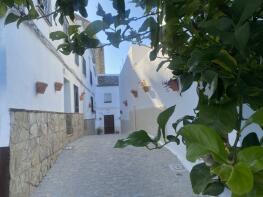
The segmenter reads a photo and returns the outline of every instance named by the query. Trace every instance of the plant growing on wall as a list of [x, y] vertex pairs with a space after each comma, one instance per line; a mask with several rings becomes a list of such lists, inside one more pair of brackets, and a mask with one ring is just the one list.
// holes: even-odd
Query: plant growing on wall
[[[158, 0], [146, 1], [132, 0], [133, 5], [141, 7], [145, 11], [145, 15], [140, 17], [130, 17], [130, 10], [126, 10], [124, 0], [113, 0], [113, 7], [118, 11], [116, 15], [103, 11], [102, 5], [98, 5], [97, 15], [101, 16], [102, 20], [94, 21], [82, 32], [78, 32], [78, 26], [69, 26], [68, 34], [60, 31], [50, 33], [51, 40], [60, 40], [64, 43], [59, 45], [58, 50], [65, 54], [75, 53], [82, 55], [86, 49], [111, 45], [118, 47], [121, 42], [125, 41], [140, 44], [146, 39], [151, 41], [152, 50], [149, 58], [154, 61], [160, 53], [165, 54], [166, 58], [159, 64], [157, 70], [168, 63], [168, 68], [173, 72], [174, 78], [180, 78], [181, 92], [187, 91], [194, 82], [199, 98], [198, 104], [195, 110], [195, 116], [185, 116], [173, 123], [174, 135], [166, 135], [166, 124], [176, 108], [175, 106], [169, 108], [160, 114], [157, 120], [159, 126], [155, 138], [150, 137], [145, 130], [136, 131], [124, 139], [117, 141], [115, 148], [123, 148], [129, 145], [151, 149], [158, 149], [169, 143], [185, 143], [187, 150], [186, 158], [193, 162], [202, 158], [203, 162], [194, 166], [190, 174], [193, 192], [197, 194], [203, 194], [215, 196], [219, 194], [227, 187], [231, 192], [233, 197], [246, 197], [263, 196], [263, 152], [262, 141], [253, 131], [245, 137], [240, 146], [238, 144], [245, 128], [251, 124], [256, 124], [263, 128], [263, 63], [262, 59], [263, 37], [263, 9], [262, 0], [172, 0]], [[9, 8], [16, 10], [7, 15], [5, 24], [17, 21], [17, 26], [23, 21], [40, 18], [31, 0], [2, 0], [0, 4], [0, 16], [4, 16]], [[78, 11], [83, 17], [87, 16], [85, 8], [87, 0], [63, 1], [57, 0], [56, 9], [52, 14], [54, 18], [58, 17], [60, 23], [63, 24], [64, 16], [74, 19], [74, 11]], [[100, 42], [93, 36], [100, 31], [104, 32], [108, 39], [109, 43], [100, 44]], [[243, 108], [246, 105], [255, 111], [250, 118], [244, 119]], [[235, 141], [232, 145], [228, 138], [228, 134], [233, 131], [237, 132]], [[131, 25], [135, 21], [142, 21], [141, 27], [137, 30]], [[164, 141], [163, 146], [158, 142]], [[25, 7], [21, 12], [21, 6]], [[19, 9], [16, 5], [21, 5]]]

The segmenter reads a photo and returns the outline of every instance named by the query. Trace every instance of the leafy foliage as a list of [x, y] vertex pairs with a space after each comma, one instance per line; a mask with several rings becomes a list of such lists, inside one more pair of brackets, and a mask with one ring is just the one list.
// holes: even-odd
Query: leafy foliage
[[[178, 144], [182, 141], [187, 146], [187, 159], [192, 162], [201, 159], [205, 162], [194, 166], [191, 172], [191, 179], [193, 191], [198, 194], [211, 195], [215, 196], [220, 194], [224, 188], [230, 189], [233, 197], [252, 197], [263, 196], [263, 161], [262, 140], [253, 132], [244, 137], [242, 145], [238, 147], [238, 142], [244, 130], [248, 125], [253, 124], [263, 127], [263, 65], [262, 57], [263, 39], [263, 4], [262, 0], [161, 0], [132, 0], [131, 4], [144, 10], [144, 16], [131, 17], [124, 0], [113, 0], [112, 5], [118, 14], [107, 13], [99, 3], [97, 13], [102, 19], [93, 22], [81, 32], [77, 26], [69, 26], [68, 33], [60, 32], [52, 32], [49, 37], [53, 40], [61, 40], [58, 50], [65, 54], [75, 53], [82, 55], [86, 49], [112, 45], [119, 48], [120, 43], [125, 41], [138, 44], [150, 43], [152, 50], [149, 56], [150, 60], [155, 60], [160, 54], [167, 58], [159, 64], [157, 71], [165, 65], [171, 70], [175, 78], [180, 80], [181, 92], [187, 91], [193, 83], [197, 83], [197, 91], [199, 98], [195, 116], [188, 115], [177, 120], [173, 125], [175, 135], [166, 135], [166, 125], [174, 112], [175, 106], [169, 108], [160, 114], [157, 120], [158, 125], [156, 137], [152, 138], [144, 130], [136, 131], [124, 139], [117, 141], [115, 148], [123, 148], [129, 145], [151, 149], [158, 149], [169, 143], [174, 142]], [[16, 21], [18, 26], [24, 21], [40, 18], [32, 0], [1, 0], [0, 5], [0, 17], [7, 15], [5, 25]], [[86, 17], [87, 0], [57, 0], [55, 11], [50, 14], [63, 25], [65, 15], [74, 21], [74, 12], [78, 12], [81, 16]], [[244, 104], [256, 112], [246, 121], [243, 117], [243, 108]], [[100, 32], [104, 32], [109, 42], [101, 44], [95, 35]], [[228, 134], [235, 129], [237, 135], [233, 145], [229, 143]], [[135, 22], [141, 22], [141, 27], [137, 29], [131, 25]], [[20, 11], [16, 5], [26, 8]], [[179, 129], [177, 125], [182, 123], [183, 127]], [[10, 13], [11, 8], [16, 11]]]

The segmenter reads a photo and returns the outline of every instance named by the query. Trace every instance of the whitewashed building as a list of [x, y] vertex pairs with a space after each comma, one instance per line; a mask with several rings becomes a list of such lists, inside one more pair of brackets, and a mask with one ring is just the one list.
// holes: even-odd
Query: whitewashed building
[[[150, 48], [134, 45], [130, 49], [126, 60], [120, 74], [120, 98], [121, 120], [121, 131], [127, 133], [138, 130], [144, 129], [152, 135], [156, 135], [158, 126], [157, 123], [157, 118], [159, 113], [169, 107], [176, 105], [174, 113], [168, 122], [166, 130], [167, 130], [168, 134], [174, 134], [172, 124], [178, 119], [186, 115], [194, 115], [193, 109], [197, 106], [198, 100], [198, 96], [196, 92], [196, 84], [193, 84], [191, 88], [180, 95], [180, 82], [178, 81], [176, 89], [179, 91], [175, 91], [167, 87], [167, 83], [173, 75], [169, 69], [164, 66], [157, 72], [156, 70], [161, 60], [151, 61], [149, 59]], [[178, 157], [185, 167], [190, 171], [194, 164], [187, 161], [186, 158], [186, 149], [182, 142], [179, 146], [175, 144], [168, 144], [166, 147]], [[258, 125], [252, 124], [242, 133], [240, 141], [251, 131], [256, 131], [259, 138], [263, 137], [262, 130]], [[247, 118], [251, 116], [253, 112], [248, 106], [244, 105], [243, 107], [244, 117]], [[235, 137], [235, 131], [229, 134], [230, 143], [234, 145]], [[225, 192], [219, 196], [225, 197], [229, 197], [230, 195], [228, 191]]]
[[[170, 79], [172, 75], [171, 71], [167, 68], [164, 67], [157, 72], [156, 70], [161, 59], [153, 62], [149, 60], [149, 54], [151, 50], [148, 47], [133, 45], [130, 49], [120, 75], [120, 94], [121, 122], [122, 132], [130, 133], [128, 132], [144, 129], [152, 135], [156, 135], [158, 127], [157, 122], [157, 118], [160, 112], [171, 106], [176, 105], [175, 112], [171, 118], [167, 125], [167, 131], [173, 133], [172, 123], [177, 119], [189, 114], [194, 114], [193, 110], [197, 104], [198, 100], [194, 85], [186, 92], [180, 95], [179, 91], [174, 91], [165, 85]], [[189, 169], [191, 168], [192, 164], [185, 160], [185, 146], [179, 146], [171, 145], [172, 149], [171, 150], [175, 152], [178, 157], [185, 165]]]
[[[77, 15], [74, 23], [66, 18], [65, 19], [64, 27], [54, 22], [52, 17], [45, 18], [41, 20], [23, 23], [18, 30], [15, 24], [4, 26], [4, 17], [0, 19], [0, 175], [1, 179], [0, 184], [0, 196], [28, 196], [34, 187], [38, 185], [42, 178], [53, 163], [61, 150], [67, 143], [80, 137], [85, 134], [94, 133], [95, 127], [95, 93], [97, 77], [96, 70], [103, 72], [104, 68], [103, 54], [103, 50], [87, 50], [83, 56], [72, 54], [66, 56], [57, 51], [56, 49], [60, 41], [52, 42], [49, 38], [50, 32], [59, 30], [65, 32], [65, 27], [71, 24], [77, 24], [84, 28], [90, 23], [87, 20]], [[38, 7], [39, 14], [50, 13], [54, 7], [55, 1], [51, 0], [48, 3]], [[47, 1], [35, 1], [36, 4]], [[96, 61], [100, 60], [97, 66]]]
[[120, 102], [119, 97], [120, 99], [119, 90], [119, 75], [98, 75], [98, 81], [96, 91], [96, 128], [97, 134], [107, 134], [120, 133], [121, 129], [120, 120]]

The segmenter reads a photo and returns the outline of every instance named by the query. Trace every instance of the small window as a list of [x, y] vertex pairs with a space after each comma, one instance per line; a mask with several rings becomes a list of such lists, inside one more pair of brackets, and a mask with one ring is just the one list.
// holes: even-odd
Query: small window
[[52, 15], [49, 14], [51, 13], [51, 1], [49, 0], [38, 0], [38, 2], [39, 6], [38, 6], [40, 11], [43, 16], [48, 15], [49, 15], [51, 16], [44, 17], [47, 22], [51, 25], [52, 25]]
[[92, 95], [90, 99], [91, 105], [91, 110], [93, 114], [95, 112], [94, 107], [94, 101]]
[[77, 86], [75, 84], [74, 87], [74, 107], [75, 111], [74, 109], [75, 113], [77, 113], [79, 112], [79, 90]]
[[75, 63], [78, 67], [79, 65], [79, 55], [75, 54]]
[[91, 70], [90, 73], [90, 85], [93, 85], [93, 78]]
[[112, 103], [112, 94], [110, 93], [104, 93], [104, 103]]
[[82, 57], [82, 71], [84, 75], [85, 77], [86, 75], [86, 61], [84, 57]]

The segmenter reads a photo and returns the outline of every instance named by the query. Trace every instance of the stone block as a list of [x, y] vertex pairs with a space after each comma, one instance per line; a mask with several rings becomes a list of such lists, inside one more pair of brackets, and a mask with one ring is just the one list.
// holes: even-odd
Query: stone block
[[30, 139], [35, 138], [40, 136], [39, 129], [39, 127], [37, 123], [35, 123], [31, 125], [30, 128], [30, 134], [29, 132], [30, 136], [29, 134]]
[[30, 193], [29, 186], [28, 180], [29, 182], [29, 174], [30, 173], [26, 172], [22, 174], [21, 175], [16, 177], [16, 179], [11, 179], [10, 182], [10, 197], [29, 197]]
[[46, 177], [47, 172], [49, 168], [48, 163], [48, 159], [44, 159], [41, 164], [41, 178], [40, 176], [41, 180], [45, 175]]
[[11, 123], [10, 134], [10, 142], [14, 144], [19, 143], [25, 141], [29, 139], [29, 127], [25, 127], [21, 125], [14, 123], [16, 124]]
[[42, 144], [39, 148], [39, 152], [40, 162], [41, 162], [49, 156], [49, 148], [48, 147], [43, 145], [42, 147]]
[[30, 151], [32, 151], [31, 156], [32, 154], [31, 159], [31, 166], [35, 166], [39, 164], [40, 164], [40, 148], [41, 147], [37, 146], [35, 148]]
[[29, 142], [27, 141], [12, 145], [10, 147], [10, 176], [13, 177], [20, 175], [21, 173], [30, 168], [31, 164], [30, 159]]
[[41, 164], [37, 164], [39, 165], [33, 166], [31, 167], [30, 172], [30, 181], [29, 179], [30, 184], [34, 186], [38, 186], [41, 180], [40, 177], [41, 168]]

